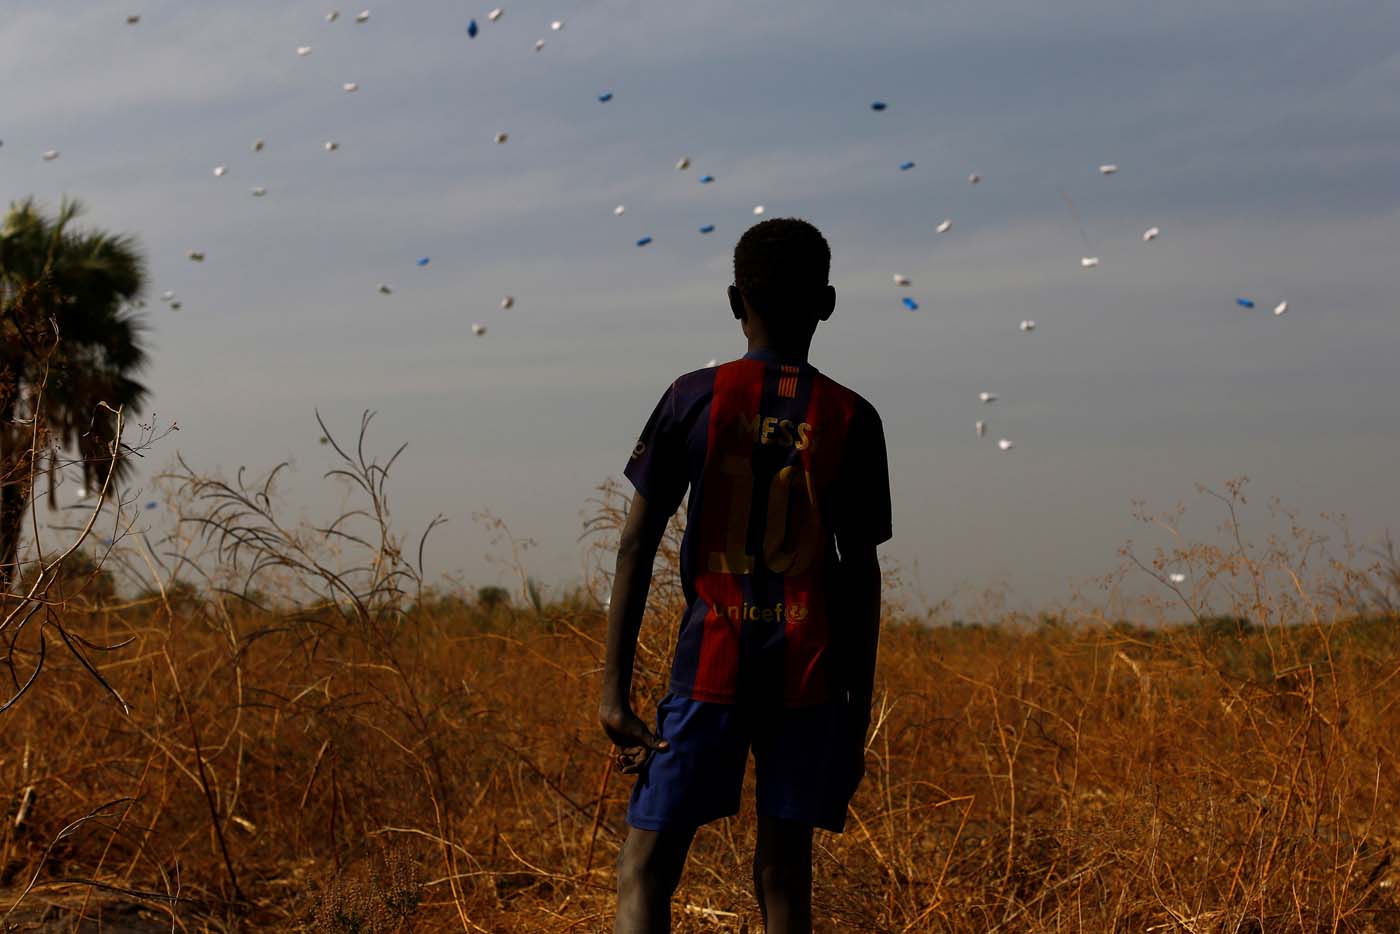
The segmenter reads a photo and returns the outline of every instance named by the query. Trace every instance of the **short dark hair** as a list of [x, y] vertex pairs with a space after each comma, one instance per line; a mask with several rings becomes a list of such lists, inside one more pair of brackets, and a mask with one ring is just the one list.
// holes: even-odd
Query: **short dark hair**
[[829, 245], [819, 230], [809, 222], [796, 218], [777, 218], [760, 222], [749, 228], [740, 238], [734, 250], [734, 283], [756, 312], [766, 319], [796, 304], [803, 304], [810, 294], [828, 285], [831, 255]]

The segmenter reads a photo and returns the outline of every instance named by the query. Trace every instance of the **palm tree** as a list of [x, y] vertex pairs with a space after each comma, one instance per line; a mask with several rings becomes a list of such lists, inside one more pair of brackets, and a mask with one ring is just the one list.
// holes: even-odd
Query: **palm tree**
[[[116, 415], [101, 406], [138, 408], [148, 392], [135, 378], [148, 359], [142, 340], [143, 324], [133, 310], [145, 286], [145, 262], [132, 237], [72, 226], [83, 210], [78, 202], [65, 199], [55, 217], [48, 217], [31, 197], [11, 206], [0, 227], [0, 585], [18, 578], [16, 561], [27, 509], [34, 491], [34, 477], [42, 470], [49, 472], [49, 502], [54, 505], [54, 476], [63, 456], [77, 455], [86, 488], [101, 481], [111, 464], [109, 449], [116, 427]], [[118, 483], [129, 471], [128, 461], [118, 460], [113, 479]]]

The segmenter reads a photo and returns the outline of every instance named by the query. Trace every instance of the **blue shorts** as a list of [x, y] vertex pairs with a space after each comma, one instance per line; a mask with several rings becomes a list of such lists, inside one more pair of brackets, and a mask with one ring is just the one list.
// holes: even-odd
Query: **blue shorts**
[[633, 788], [626, 821], [633, 827], [649, 830], [697, 826], [738, 813], [749, 750], [755, 755], [757, 814], [808, 824], [838, 833], [844, 829], [847, 806], [861, 778], [855, 747], [855, 719], [846, 703], [760, 712], [736, 705], [707, 703], [669, 694], [658, 704], [656, 733], [670, 745], [653, 753], [644, 765]]

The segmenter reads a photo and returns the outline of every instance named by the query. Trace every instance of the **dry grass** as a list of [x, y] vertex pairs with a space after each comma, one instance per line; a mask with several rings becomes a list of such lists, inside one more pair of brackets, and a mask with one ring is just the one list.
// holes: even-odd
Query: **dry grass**
[[[405, 916], [420, 930], [599, 930], [605, 923], [628, 782], [610, 774], [593, 716], [601, 616], [563, 606], [543, 617], [447, 604], [425, 609], [382, 651], [331, 631], [316, 636], [282, 619], [248, 613], [221, 634], [187, 618], [130, 625], [109, 614], [101, 638], [137, 640], [103, 671], [133, 705], [124, 717], [80, 667], [51, 668], [45, 688], [6, 717], [0, 783], [10, 801], [32, 786], [36, 799], [22, 834], [5, 840], [5, 876], [16, 887], [38, 874], [30, 901], [106, 886], [135, 891], [191, 929], [282, 928], [305, 922], [320, 931], [396, 930]], [[882, 652], [880, 723], [848, 833], [821, 837], [815, 902], [834, 930], [1395, 930], [1400, 924], [1390, 871], [1397, 826], [1397, 636], [1384, 624], [1343, 623], [1287, 635], [1288, 670], [1274, 671], [1263, 634], [1195, 627], [1154, 635], [1094, 627], [1048, 627], [1033, 631], [891, 625]], [[753, 823], [749, 813], [703, 830], [680, 893], [680, 930], [758, 930], [745, 880]]]
[[[0, 795], [11, 807], [0, 833], [0, 913], [25, 895], [11, 923], [50, 903], [91, 918], [134, 900], [175, 930], [439, 931], [597, 931], [609, 926], [612, 879], [629, 781], [612, 773], [595, 714], [604, 618], [590, 598], [524, 599], [515, 604], [421, 591], [394, 538], [357, 535], [376, 554], [364, 578], [390, 582], [368, 595], [303, 538], [279, 525], [267, 514], [237, 510], [244, 557], [222, 551], [228, 570], [292, 541], [302, 584], [322, 601], [258, 606], [219, 592], [211, 575], [203, 600], [167, 585], [141, 605], [66, 613], [67, 626], [90, 646], [124, 645], [90, 655], [129, 713], [72, 656], [50, 657], [41, 683], [0, 719]], [[1128, 563], [1159, 579], [1191, 623], [1147, 629], [1096, 618], [999, 621], [999, 625], [934, 625], [892, 609], [881, 651], [876, 728], [847, 834], [819, 836], [815, 900], [825, 931], [1400, 931], [1393, 862], [1399, 827], [1400, 637], [1392, 622], [1356, 616], [1354, 595], [1375, 578], [1317, 558], [1315, 537], [1247, 548], [1235, 515], [1243, 493], [1230, 490], [1224, 545], [1183, 547]], [[753, 824], [750, 803], [741, 816], [702, 829], [677, 900], [678, 931], [759, 931], [747, 881]], [[638, 693], [647, 708], [660, 692], [678, 596], [673, 578], [662, 575], [640, 658]], [[618, 501], [605, 491], [591, 532], [604, 553], [618, 521]], [[185, 484], [191, 510], [211, 489], [225, 506], [239, 486]], [[35, 645], [13, 646], [11, 671], [33, 667]], [[1190, 585], [1170, 581], [1177, 568], [1189, 568]], [[1235, 616], [1207, 615], [1223, 603]]]

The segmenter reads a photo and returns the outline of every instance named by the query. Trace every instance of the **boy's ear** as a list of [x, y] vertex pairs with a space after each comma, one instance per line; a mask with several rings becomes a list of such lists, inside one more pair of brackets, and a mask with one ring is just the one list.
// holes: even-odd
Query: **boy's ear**
[[828, 285], [824, 289], [821, 294], [819, 309], [819, 320], [824, 322], [830, 319], [834, 311], [836, 303], [836, 292], [833, 286]]
[[743, 321], [745, 317], [745, 312], [744, 301], [741, 293], [737, 286], [732, 285], [727, 289], [727, 294], [730, 307], [734, 317], [737, 320]]

